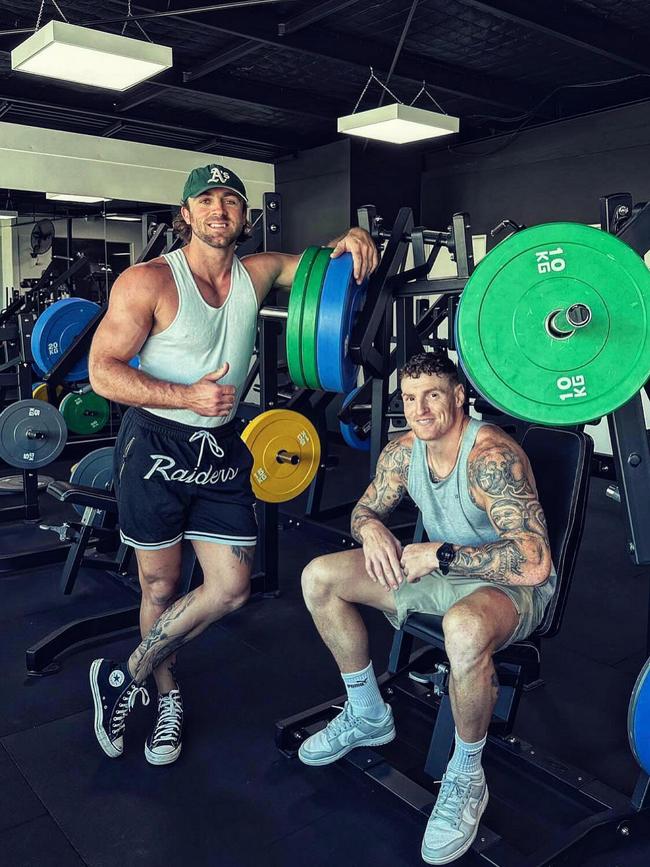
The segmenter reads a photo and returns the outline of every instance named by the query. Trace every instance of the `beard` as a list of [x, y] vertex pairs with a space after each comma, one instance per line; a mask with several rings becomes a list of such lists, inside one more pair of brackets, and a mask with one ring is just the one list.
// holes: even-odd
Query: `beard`
[[216, 249], [224, 249], [235, 245], [240, 235], [243, 228], [243, 222], [241, 226], [230, 226], [216, 234], [203, 231], [200, 227], [195, 224], [191, 224], [192, 234], [209, 246]]

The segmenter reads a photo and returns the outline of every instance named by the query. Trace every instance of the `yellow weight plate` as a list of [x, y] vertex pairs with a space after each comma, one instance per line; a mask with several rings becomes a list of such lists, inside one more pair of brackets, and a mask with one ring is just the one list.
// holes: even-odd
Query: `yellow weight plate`
[[259, 415], [249, 423], [242, 433], [242, 439], [254, 457], [254, 463], [251, 472], [251, 482], [255, 496], [263, 502], [283, 502], [296, 497], [306, 489], [312, 481], [319, 466], [321, 449], [318, 433], [309, 419], [299, 413], [288, 410], [270, 410]]
[[[48, 394], [47, 387], [46, 383], [39, 383], [33, 387], [32, 394], [33, 399], [36, 399], [48, 402]], [[62, 386], [58, 385], [56, 389], [56, 393], [57, 397], [61, 395], [62, 391]]]

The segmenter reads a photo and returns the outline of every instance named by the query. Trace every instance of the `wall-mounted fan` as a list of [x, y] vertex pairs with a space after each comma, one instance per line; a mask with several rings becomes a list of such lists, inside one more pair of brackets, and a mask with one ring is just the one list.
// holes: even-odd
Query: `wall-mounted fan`
[[31, 257], [35, 258], [39, 255], [49, 251], [52, 246], [55, 234], [54, 224], [48, 219], [42, 219], [35, 223], [31, 233], [30, 241], [32, 250]]

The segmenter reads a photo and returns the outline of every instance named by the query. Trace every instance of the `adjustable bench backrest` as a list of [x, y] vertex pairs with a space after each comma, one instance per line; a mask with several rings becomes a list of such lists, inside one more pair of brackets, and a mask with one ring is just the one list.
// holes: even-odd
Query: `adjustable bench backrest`
[[587, 502], [593, 445], [591, 437], [584, 433], [564, 429], [537, 427], [530, 427], [522, 440], [522, 447], [530, 461], [536, 481], [540, 501], [546, 517], [552, 557], [557, 573], [556, 591], [546, 610], [543, 620], [534, 634], [547, 637], [557, 634], [563, 617], [583, 529]]

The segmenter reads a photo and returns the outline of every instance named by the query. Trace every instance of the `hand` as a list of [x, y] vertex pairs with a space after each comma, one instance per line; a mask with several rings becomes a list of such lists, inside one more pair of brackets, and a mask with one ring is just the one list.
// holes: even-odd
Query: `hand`
[[440, 543], [428, 543], [418, 543], [405, 546], [402, 553], [400, 565], [405, 578], [408, 583], [416, 583], [422, 577], [428, 574], [439, 567], [436, 551]]
[[375, 271], [379, 263], [379, 255], [377, 247], [369, 233], [358, 227], [350, 229], [346, 235], [337, 243], [330, 258], [337, 258], [345, 252], [349, 252], [353, 259], [353, 272], [356, 282], [360, 284]]
[[379, 521], [370, 521], [363, 526], [361, 533], [366, 570], [372, 579], [380, 584], [388, 591], [396, 589], [404, 581], [400, 564], [400, 558], [402, 554], [401, 542]]
[[236, 389], [231, 385], [217, 385], [218, 381], [226, 375], [229, 369], [229, 365], [226, 361], [217, 371], [208, 374], [188, 387], [189, 398], [186, 407], [200, 415], [211, 417], [229, 415], [234, 406]]

